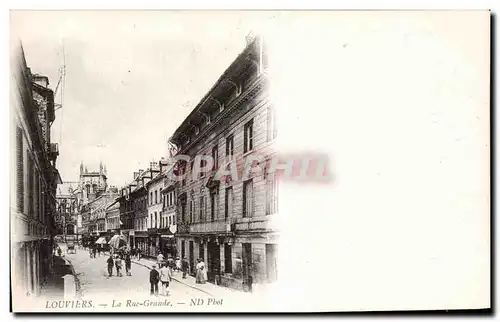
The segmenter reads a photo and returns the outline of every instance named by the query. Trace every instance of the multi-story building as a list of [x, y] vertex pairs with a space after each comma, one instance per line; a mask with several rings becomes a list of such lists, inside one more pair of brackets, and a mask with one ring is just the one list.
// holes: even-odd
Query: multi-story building
[[118, 190], [114, 187], [110, 187], [108, 191], [102, 193], [95, 199], [93, 199], [82, 206], [83, 214], [83, 230], [87, 232], [87, 234], [97, 236], [105, 235], [106, 231], [105, 223], [106, 209], [109, 205], [115, 201], [119, 196]]
[[[171, 212], [168, 215], [163, 213], [165, 201], [163, 197], [162, 191], [164, 187], [164, 180], [168, 169], [163, 158], [158, 164], [159, 173], [150, 180], [146, 185], [148, 198], [148, 237], [151, 242], [150, 245], [149, 256], [157, 256], [158, 252], [162, 252], [165, 256], [171, 256], [173, 257], [177, 255], [176, 246], [171, 232], [169, 226], [174, 223], [175, 213]], [[156, 163], [153, 165], [156, 167]]]
[[[272, 220], [277, 212], [277, 182], [272, 174], [252, 173], [246, 178], [231, 178], [221, 181], [213, 177], [222, 159], [235, 159], [240, 174], [247, 157], [258, 154], [267, 158], [273, 155], [273, 143], [276, 136], [275, 112], [267, 94], [267, 57], [262, 38], [252, 38], [243, 51], [227, 69], [170, 138], [170, 143], [176, 146], [177, 154], [191, 156], [190, 166], [182, 165], [188, 176], [177, 184], [177, 221], [178, 225], [177, 236], [178, 248], [194, 268], [196, 258], [203, 258], [207, 266], [209, 280], [233, 287], [248, 289], [249, 283], [263, 283], [275, 281], [277, 274], [276, 258], [278, 234]], [[213, 171], [208, 173], [201, 172], [194, 178], [193, 166], [196, 155], [211, 155], [214, 161]]]
[[147, 232], [148, 223], [147, 220], [148, 216], [147, 195], [146, 183], [160, 171], [156, 169], [149, 168], [145, 171], [141, 169], [133, 174], [133, 181], [129, 184], [121, 189], [121, 194], [118, 200], [120, 204], [120, 233], [126, 237], [131, 248], [140, 248], [145, 255], [149, 254], [150, 243]]
[[175, 233], [177, 232], [176, 197], [175, 181], [171, 179], [170, 174], [174, 171], [174, 167], [168, 167], [162, 177], [163, 185], [163, 189], [161, 190], [162, 198], [162, 211], [160, 221], [160, 249], [163, 254], [173, 257], [182, 256], [183, 252], [179, 253], [180, 250], [177, 247], [177, 245]]
[[62, 182], [56, 164], [58, 153], [58, 145], [51, 142], [50, 129], [55, 119], [54, 108], [54, 93], [49, 87], [49, 79], [44, 76], [32, 74], [26, 63], [23, 49], [20, 43], [16, 43], [12, 48], [10, 65], [11, 69], [10, 78], [11, 82], [10, 103], [12, 110], [11, 128], [13, 128], [11, 146], [15, 149], [11, 156], [12, 174], [11, 189], [14, 193], [10, 194], [11, 231], [12, 287], [12, 298], [16, 301], [23, 301], [25, 297], [35, 296], [39, 294], [42, 285], [50, 273], [54, 243], [53, 238], [56, 232], [54, 217], [56, 213], [56, 194], [57, 184]]
[[115, 234], [119, 233], [120, 229], [120, 204], [117, 199], [115, 201], [110, 204], [109, 204], [105, 210], [106, 214], [105, 213], [106, 221], [106, 230], [109, 236], [113, 236]]
[[78, 182], [65, 182], [58, 185], [56, 197], [57, 211], [55, 220], [57, 229], [57, 234], [66, 236], [71, 239], [76, 239], [77, 235], [78, 200], [75, 192], [75, 188], [78, 187]]

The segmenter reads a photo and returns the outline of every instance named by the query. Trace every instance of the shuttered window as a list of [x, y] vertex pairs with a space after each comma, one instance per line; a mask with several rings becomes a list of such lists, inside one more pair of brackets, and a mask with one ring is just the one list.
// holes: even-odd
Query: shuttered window
[[277, 201], [278, 197], [278, 182], [275, 176], [276, 175], [269, 175], [266, 179], [266, 213], [268, 215], [274, 214], [278, 212], [278, 205]]
[[27, 212], [28, 216], [33, 217], [33, 161], [30, 155], [28, 153], [27, 164], [27, 193], [28, 207]]
[[251, 120], [245, 124], [244, 127], [244, 153], [246, 153], [253, 150], [253, 120]]
[[270, 105], [267, 109], [267, 142], [271, 141], [275, 139], [277, 135], [276, 126], [276, 114], [275, 109], [271, 106]]
[[205, 200], [204, 196], [201, 196], [200, 198], [200, 202], [199, 217], [199, 221], [202, 221], [204, 217], [205, 209]]
[[232, 214], [233, 204], [233, 191], [232, 187], [228, 187], [225, 191], [225, 219], [229, 218]]
[[17, 127], [16, 130], [16, 163], [17, 185], [17, 210], [20, 212], [24, 212], [24, 160], [23, 137], [21, 128]]
[[253, 187], [253, 180], [251, 179], [246, 181], [245, 181], [243, 185], [243, 217], [251, 217], [253, 214], [253, 204], [254, 200]]

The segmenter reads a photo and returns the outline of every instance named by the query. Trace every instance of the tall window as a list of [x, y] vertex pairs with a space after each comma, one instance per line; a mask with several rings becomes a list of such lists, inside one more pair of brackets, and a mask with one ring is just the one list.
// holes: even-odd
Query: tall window
[[243, 217], [251, 217], [253, 214], [253, 201], [254, 197], [253, 190], [253, 181], [254, 180], [250, 179], [243, 183]]
[[151, 205], [153, 202], [153, 193], [151, 190], [150, 195], [150, 199], [149, 204]]
[[205, 201], [205, 200], [204, 196], [200, 196], [200, 202], [199, 217], [199, 221], [202, 221], [204, 217]]
[[194, 218], [195, 208], [195, 203], [193, 199], [190, 202], [190, 222], [193, 222]]
[[28, 207], [27, 212], [29, 217], [33, 216], [33, 161], [30, 155], [28, 153], [28, 157], [27, 180], [27, 187]]
[[235, 136], [231, 135], [230, 136], [226, 138], [226, 156], [229, 160], [234, 154], [234, 137]]
[[181, 203], [181, 221], [184, 222], [185, 220], [185, 203]]
[[[200, 168], [201, 169], [204, 168], [206, 164], [206, 160], [200, 160]], [[205, 176], [205, 171], [202, 171], [200, 170], [199, 174], [199, 177], [202, 178]]]
[[251, 151], [253, 148], [253, 120], [251, 120], [244, 125], [244, 153]]
[[266, 179], [266, 215], [269, 215], [274, 214], [278, 212], [278, 201], [277, 203], [278, 195], [278, 182], [275, 175], [269, 175]]
[[225, 214], [225, 219], [229, 218], [232, 214], [233, 202], [233, 191], [232, 187], [228, 187], [225, 191], [225, 209], [224, 216]]
[[224, 244], [224, 261], [225, 259], [224, 265], [225, 263], [224, 267], [225, 273], [232, 273], [232, 258], [231, 245], [227, 244]]
[[277, 135], [276, 122], [276, 114], [275, 110], [276, 109], [271, 106], [270, 105], [267, 109], [267, 142], [271, 141], [275, 139]]
[[210, 193], [211, 203], [211, 220], [213, 221], [217, 217], [218, 201], [218, 189], [212, 189]]
[[16, 155], [17, 177], [17, 209], [20, 213], [24, 211], [24, 156], [23, 141], [23, 137], [21, 128], [17, 127], [16, 130]]
[[155, 199], [155, 204], [158, 203], [157, 194], [157, 190], [154, 191]]
[[192, 181], [196, 180], [195, 179], [194, 172], [194, 160], [190, 162], [190, 166], [191, 176]]
[[212, 149], [213, 168], [213, 169], [215, 172], [218, 168], [219, 161], [218, 154], [218, 147], [216, 144]]

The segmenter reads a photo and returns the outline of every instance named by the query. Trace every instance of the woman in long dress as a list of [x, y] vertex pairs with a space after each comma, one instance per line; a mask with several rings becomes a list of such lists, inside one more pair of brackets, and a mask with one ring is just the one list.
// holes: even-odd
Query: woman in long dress
[[207, 269], [205, 264], [203, 260], [203, 259], [200, 260], [202, 275], [202, 283], [205, 283], [208, 279], [207, 273]]
[[200, 259], [197, 259], [196, 272], [196, 283], [198, 284], [203, 283], [203, 267]]

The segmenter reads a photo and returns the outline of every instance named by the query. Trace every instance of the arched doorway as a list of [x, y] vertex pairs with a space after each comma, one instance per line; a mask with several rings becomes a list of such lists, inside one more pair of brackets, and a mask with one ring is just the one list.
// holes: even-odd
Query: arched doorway
[[68, 224], [66, 227], [66, 235], [74, 235], [75, 233], [75, 226], [72, 224]]

